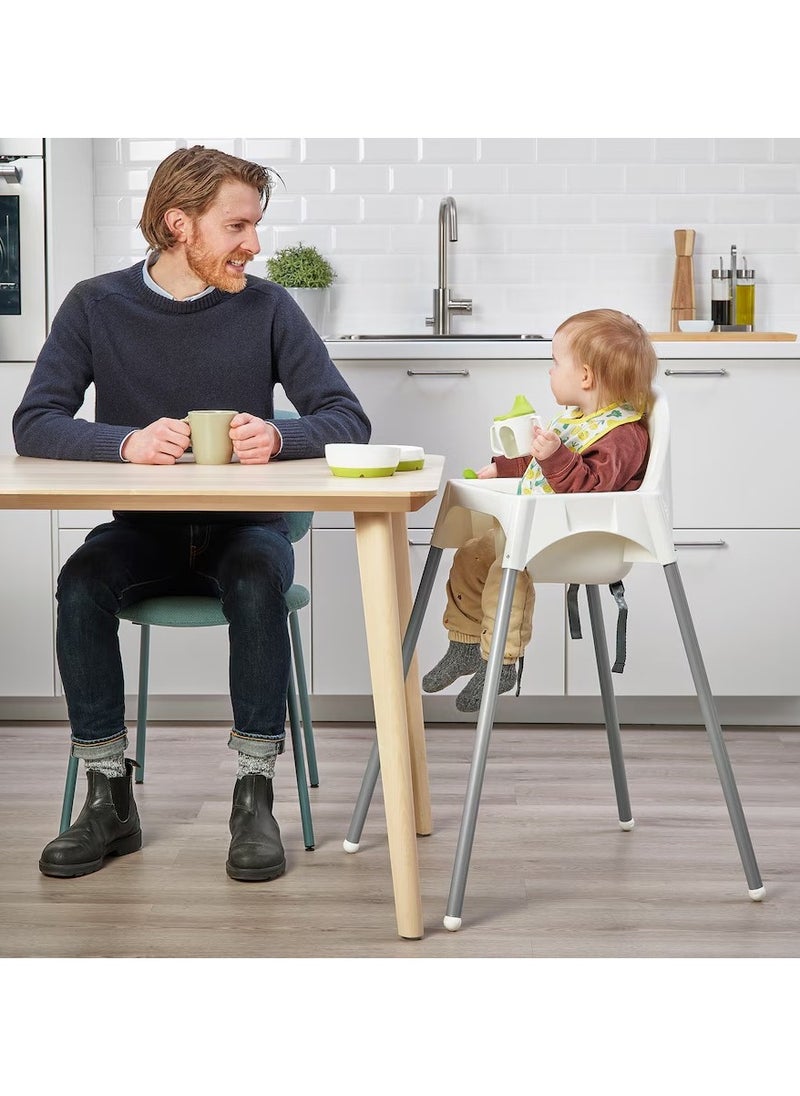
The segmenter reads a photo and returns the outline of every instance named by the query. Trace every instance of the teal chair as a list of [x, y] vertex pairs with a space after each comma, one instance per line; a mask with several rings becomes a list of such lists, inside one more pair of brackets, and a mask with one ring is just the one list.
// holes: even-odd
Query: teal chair
[[[310, 592], [301, 584], [293, 584], [285, 595], [293, 659], [287, 692], [287, 706], [305, 849], [312, 850], [315, 844], [308, 786], [317, 787], [319, 783], [307, 682], [298, 616], [298, 611], [310, 603]], [[177, 595], [146, 599], [120, 611], [118, 616], [141, 627], [140, 643], [136, 746], [136, 784], [144, 781], [150, 644], [150, 627], [184, 627], [228, 626], [219, 599], [209, 596]], [[79, 759], [69, 756], [59, 832], [64, 832], [71, 825]], [[308, 532], [314, 515], [310, 512], [290, 512], [285, 515], [291, 541], [296, 543]], [[275, 419], [297, 417], [296, 413], [277, 411]]]

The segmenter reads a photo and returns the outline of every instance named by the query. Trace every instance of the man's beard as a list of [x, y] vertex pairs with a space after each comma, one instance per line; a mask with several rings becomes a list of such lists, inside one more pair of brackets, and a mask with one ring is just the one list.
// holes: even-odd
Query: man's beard
[[207, 285], [213, 286], [228, 293], [236, 293], [246, 288], [246, 279], [243, 267], [241, 275], [236, 275], [227, 270], [226, 263], [230, 260], [246, 263], [251, 257], [244, 253], [234, 253], [221, 260], [203, 247], [201, 243], [187, 243], [185, 251], [186, 260], [191, 271]]

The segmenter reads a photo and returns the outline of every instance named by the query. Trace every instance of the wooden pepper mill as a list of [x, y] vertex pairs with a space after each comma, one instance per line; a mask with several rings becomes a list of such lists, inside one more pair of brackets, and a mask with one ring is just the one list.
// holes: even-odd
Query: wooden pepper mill
[[693, 267], [693, 254], [695, 238], [695, 229], [675, 229], [674, 236], [676, 257], [671, 306], [671, 314], [670, 331], [679, 331], [678, 320], [695, 319], [696, 306]]

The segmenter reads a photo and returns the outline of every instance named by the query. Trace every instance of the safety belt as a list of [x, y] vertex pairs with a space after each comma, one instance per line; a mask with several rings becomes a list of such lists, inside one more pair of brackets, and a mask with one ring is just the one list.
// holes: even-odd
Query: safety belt
[[[617, 604], [618, 614], [616, 633], [616, 660], [611, 670], [615, 673], [623, 673], [626, 659], [626, 635], [628, 611], [623, 582], [619, 580], [608, 586]], [[572, 639], [581, 639], [582, 635], [578, 605], [578, 598], [579, 584], [569, 584], [567, 590], [567, 605], [570, 634]]]

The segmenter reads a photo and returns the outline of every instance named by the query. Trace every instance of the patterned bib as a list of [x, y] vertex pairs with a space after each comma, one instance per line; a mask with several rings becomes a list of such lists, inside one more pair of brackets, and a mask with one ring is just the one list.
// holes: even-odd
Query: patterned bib
[[[619, 425], [640, 420], [643, 415], [627, 403], [615, 403], [602, 408], [589, 415], [584, 415], [578, 408], [568, 411], [552, 420], [548, 429], [556, 433], [563, 444], [577, 453], [581, 453], [599, 439]], [[520, 482], [517, 493], [527, 495], [538, 493], [555, 493], [547, 481], [536, 459], [532, 459]]]

